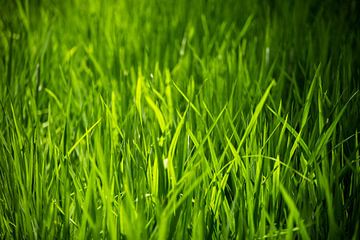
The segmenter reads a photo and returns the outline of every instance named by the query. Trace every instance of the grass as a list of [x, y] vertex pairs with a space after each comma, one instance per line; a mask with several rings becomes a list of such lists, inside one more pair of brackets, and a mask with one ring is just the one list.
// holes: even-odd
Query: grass
[[360, 174], [359, 123], [360, 32], [359, 3], [355, 1], [268, 1], [174, 1], [156, 0], [62, 1], [17, 0], [0, 2], [0, 238], [9, 239], [274, 239], [359, 239]]

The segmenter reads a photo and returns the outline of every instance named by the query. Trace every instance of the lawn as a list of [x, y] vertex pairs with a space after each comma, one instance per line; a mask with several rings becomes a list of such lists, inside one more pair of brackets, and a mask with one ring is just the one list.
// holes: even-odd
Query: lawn
[[40, 0], [0, 0], [0, 239], [298, 239], [360, 239], [360, 233], [360, 13], [359, 1], [313, 0], [294, 1], [230, 0], [109, 0], [105, 1], [77, 0], [70, 1]]

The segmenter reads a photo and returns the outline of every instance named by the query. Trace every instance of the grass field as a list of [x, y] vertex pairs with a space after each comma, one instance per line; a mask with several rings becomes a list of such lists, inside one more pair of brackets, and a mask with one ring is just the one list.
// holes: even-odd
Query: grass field
[[360, 239], [360, 123], [360, 5], [358, 1], [305, 0], [301, 1], [207, 0], [186, 1], [146, 0], [90, 1], [0, 0], [0, 239], [294, 239]]

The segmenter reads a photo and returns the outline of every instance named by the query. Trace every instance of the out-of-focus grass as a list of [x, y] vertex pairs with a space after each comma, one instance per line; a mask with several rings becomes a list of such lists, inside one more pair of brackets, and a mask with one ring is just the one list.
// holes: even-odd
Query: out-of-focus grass
[[17, 0], [0, 2], [0, 238], [51, 239], [88, 238], [133, 239], [226, 239], [285, 238], [290, 239], [359, 238], [360, 209], [359, 100], [360, 53], [359, 48], [359, 3], [355, 1], [271, 1], [166, 1], [156, 0], [88, 1], [84, 0], [66, 1]]

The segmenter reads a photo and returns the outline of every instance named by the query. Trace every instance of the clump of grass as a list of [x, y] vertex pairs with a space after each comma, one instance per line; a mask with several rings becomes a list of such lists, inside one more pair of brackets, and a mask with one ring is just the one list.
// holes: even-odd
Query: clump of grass
[[333, 5], [335, 1], [299, 1], [290, 3], [275, 0], [268, 3], [248, 1], [163, 1], [159, 0], [91, 1], [82, 0], [54, 2], [25, 0], [1, 3], [0, 18], [0, 180], [0, 237], [7, 239], [99, 238], [116, 239], [243, 239], [284, 238], [288, 239], [359, 238], [360, 173], [359, 156], [359, 46], [358, 11], [360, 5], [356, 2]]

